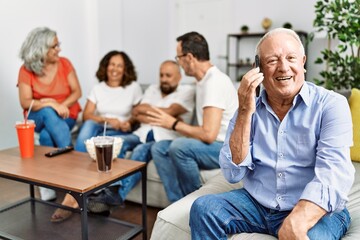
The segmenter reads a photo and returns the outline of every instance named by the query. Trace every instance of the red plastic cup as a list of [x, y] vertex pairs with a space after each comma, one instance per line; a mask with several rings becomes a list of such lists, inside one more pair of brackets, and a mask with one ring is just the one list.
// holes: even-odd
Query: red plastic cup
[[18, 141], [20, 150], [20, 154], [22, 158], [32, 158], [34, 155], [34, 134], [35, 124], [33, 120], [27, 120], [26, 124], [24, 121], [20, 122], [16, 122], [16, 126], [15, 126], [17, 131]]

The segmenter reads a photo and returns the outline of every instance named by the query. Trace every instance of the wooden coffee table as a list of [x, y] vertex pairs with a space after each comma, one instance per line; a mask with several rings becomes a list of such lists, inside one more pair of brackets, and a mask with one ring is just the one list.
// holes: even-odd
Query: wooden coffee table
[[[29, 204], [33, 222], [40, 204], [45, 204], [52, 207], [52, 212], [57, 207], [65, 207], [56, 203], [43, 201], [35, 197], [34, 192], [34, 185], [53, 189], [63, 191], [72, 195], [77, 201], [80, 209], [64, 208], [81, 214], [81, 239], [89, 239], [88, 231], [96, 233], [98, 227], [95, 222], [99, 219], [101, 223], [101, 227], [104, 226], [104, 219], [108, 220], [113, 224], [125, 224], [128, 230], [120, 235], [124, 235], [123, 239], [132, 238], [141, 233], [143, 234], [143, 239], [147, 239], [146, 204], [146, 164], [144, 163], [131, 160], [119, 159], [114, 160], [111, 172], [107, 173], [101, 173], [97, 171], [96, 162], [92, 160], [88, 154], [74, 151], [50, 158], [44, 156], [45, 153], [55, 149], [54, 148], [39, 146], [35, 146], [35, 157], [27, 159], [21, 159], [18, 147], [11, 148], [0, 151], [0, 177], [9, 179], [29, 184], [30, 188], [30, 197], [0, 210], [0, 215], [12, 210], [20, 206], [24, 207], [24, 203]], [[89, 218], [87, 208], [86, 200], [89, 195], [119, 180], [140, 171], [142, 175], [142, 225], [129, 224], [115, 219], [96, 216], [91, 218], [91, 222], [95, 224], [92, 229], [88, 229], [88, 222]], [[1, 227], [5, 222], [0, 220], [0, 236], [9, 239], [19, 239], [12, 233], [6, 233]], [[47, 220], [52, 228], [57, 223], [50, 223], [48, 218]], [[19, 224], [15, 220], [14, 225]], [[8, 213], [12, 216], [17, 214]], [[31, 228], [36, 228], [36, 224]]]

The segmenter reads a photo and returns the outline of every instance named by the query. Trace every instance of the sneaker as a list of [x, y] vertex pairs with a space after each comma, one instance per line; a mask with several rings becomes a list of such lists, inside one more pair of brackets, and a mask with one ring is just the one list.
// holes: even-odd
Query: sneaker
[[110, 211], [114, 208], [113, 207], [107, 204], [95, 201], [96, 200], [89, 199], [88, 202], [88, 206], [87, 204], [88, 211], [93, 213], [97, 213], [112, 212]]
[[46, 201], [55, 201], [56, 199], [56, 194], [55, 190], [42, 187], [39, 187], [40, 195], [41, 200]]
[[123, 205], [123, 201], [119, 194], [118, 195], [117, 189], [108, 188], [104, 188], [97, 196], [92, 196], [88, 198], [88, 209], [90, 212], [99, 213], [107, 211], [111, 211], [114, 207], [118, 206]]

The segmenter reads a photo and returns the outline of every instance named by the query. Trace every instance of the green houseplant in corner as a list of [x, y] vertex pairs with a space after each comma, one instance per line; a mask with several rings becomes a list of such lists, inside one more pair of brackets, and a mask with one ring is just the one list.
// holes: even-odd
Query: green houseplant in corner
[[[315, 28], [315, 32], [326, 32], [328, 43], [326, 48], [321, 51], [322, 56], [316, 59], [315, 64], [321, 64], [325, 63], [325, 70], [321, 71], [320, 76], [324, 79], [314, 79], [316, 84], [321, 85], [329, 89], [338, 90], [356, 88], [360, 88], [360, 14], [360, 0], [318, 0], [315, 5], [315, 9], [316, 17], [313, 23]], [[314, 34], [312, 32], [310, 39], [313, 40]]]

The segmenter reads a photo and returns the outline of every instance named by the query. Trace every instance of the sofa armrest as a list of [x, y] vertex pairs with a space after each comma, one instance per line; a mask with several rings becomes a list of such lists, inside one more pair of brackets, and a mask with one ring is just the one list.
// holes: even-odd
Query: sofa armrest
[[157, 240], [166, 239], [191, 239], [190, 235], [189, 218], [189, 213], [193, 202], [199, 197], [203, 195], [210, 194], [219, 193], [243, 187], [241, 183], [233, 184], [228, 183], [224, 178], [221, 172], [212, 178], [207, 182], [199, 189], [172, 204], [158, 213], [157, 219], [154, 225], [151, 237], [151, 239]]

